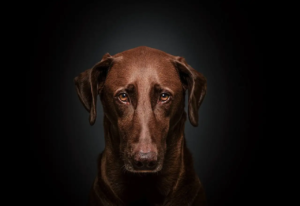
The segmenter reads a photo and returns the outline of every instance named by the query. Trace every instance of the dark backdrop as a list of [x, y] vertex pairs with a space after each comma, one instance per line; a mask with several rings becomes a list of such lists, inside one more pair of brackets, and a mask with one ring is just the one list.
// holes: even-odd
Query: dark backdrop
[[[193, 155], [196, 170], [205, 188], [210, 205], [220, 205], [256, 203], [261, 191], [259, 186], [261, 179], [259, 174], [261, 163], [258, 153], [264, 132], [265, 84], [260, 36], [262, 35], [263, 17], [259, 5], [245, 2], [225, 1], [221, 3], [190, 3], [186, 1], [165, 3], [119, 3], [115, 1], [100, 1], [92, 3], [78, 3], [63, 1], [53, 1], [48, 3], [36, 4], [28, 4], [25, 33], [29, 34], [27, 39], [30, 70], [26, 71], [27, 113], [27, 124], [30, 131], [30, 159], [29, 176], [31, 189], [29, 198], [32, 204], [43, 205], [85, 205], [96, 171], [96, 157], [104, 148], [102, 117], [102, 108], [98, 100], [98, 118], [94, 126], [89, 125], [87, 112], [81, 104], [77, 96], [73, 79], [80, 73], [92, 67], [107, 51], [112, 55], [128, 49], [143, 45], [159, 49], [171, 54], [183, 56], [192, 67], [204, 74], [207, 79], [207, 94], [199, 111], [199, 126], [195, 128], [187, 121], [186, 126], [187, 143]], [[38, 203], [42, 199], [44, 203]]]

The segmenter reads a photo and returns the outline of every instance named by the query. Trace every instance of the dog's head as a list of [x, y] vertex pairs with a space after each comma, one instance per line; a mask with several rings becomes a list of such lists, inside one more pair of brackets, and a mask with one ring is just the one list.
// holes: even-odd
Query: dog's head
[[184, 58], [168, 54], [159, 50], [146, 47], [138, 47], [112, 56], [107, 53], [94, 67], [85, 71], [75, 78], [75, 82], [78, 95], [85, 108], [90, 112], [90, 124], [93, 125], [96, 118], [96, 104], [97, 96], [99, 93], [103, 108], [104, 114], [110, 125], [110, 138], [118, 138], [111, 141], [110, 146], [116, 148], [123, 158], [126, 170], [133, 172], [156, 172], [161, 170], [167, 146], [166, 143], [168, 134], [176, 127], [184, 112], [185, 91], [188, 90], [188, 114], [190, 122], [194, 126], [198, 126], [198, 110], [204, 98], [206, 91], [206, 80], [203, 75], [195, 70], [187, 64]]

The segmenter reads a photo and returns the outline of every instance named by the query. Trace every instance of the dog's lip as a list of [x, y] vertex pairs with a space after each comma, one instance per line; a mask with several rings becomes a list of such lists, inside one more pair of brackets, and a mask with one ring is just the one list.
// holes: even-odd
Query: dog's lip
[[137, 173], [155, 173], [159, 172], [162, 168], [162, 166], [160, 165], [156, 166], [158, 167], [153, 170], [137, 170], [133, 169], [133, 167], [129, 164], [130, 165], [126, 164], [125, 167], [125, 168], [128, 172]]
[[156, 169], [154, 170], [127, 170], [134, 173], [155, 173], [159, 171]]

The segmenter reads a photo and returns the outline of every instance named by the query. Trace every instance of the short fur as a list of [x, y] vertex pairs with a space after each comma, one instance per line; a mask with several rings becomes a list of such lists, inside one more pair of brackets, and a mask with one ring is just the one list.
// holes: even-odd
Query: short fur
[[[187, 116], [184, 110], [185, 98], [185, 93], [188, 89], [188, 117], [193, 126], [198, 126], [198, 110], [206, 94], [206, 80], [204, 76], [188, 65], [184, 58], [171, 55], [159, 50], [143, 46], [122, 52], [113, 56], [107, 53], [94, 67], [85, 71], [75, 78], [75, 83], [79, 99], [90, 114], [89, 120], [91, 125], [95, 124], [97, 95], [99, 95], [103, 106], [104, 116], [105, 150], [99, 155], [98, 164], [98, 173], [91, 190], [89, 202], [90, 206], [144, 205], [167, 206], [206, 205], [205, 193], [200, 181], [194, 169], [192, 157], [186, 145], [184, 134], [184, 126]], [[154, 161], [155, 165], [152, 169], [139, 170], [135, 164], [140, 161], [144, 164]], [[120, 101], [118, 97], [119, 91], [127, 94], [129, 102]], [[160, 95], [165, 92], [171, 95], [166, 102], [160, 100]]]

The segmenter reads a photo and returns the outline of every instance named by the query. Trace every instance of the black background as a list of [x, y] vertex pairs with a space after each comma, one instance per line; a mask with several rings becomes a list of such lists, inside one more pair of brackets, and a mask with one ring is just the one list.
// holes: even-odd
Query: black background
[[142, 45], [162, 50], [173, 55], [183, 56], [192, 67], [204, 74], [207, 79], [207, 94], [199, 111], [199, 126], [195, 129], [187, 120], [186, 125], [186, 135], [188, 146], [193, 154], [196, 170], [205, 188], [210, 205], [226, 205], [233, 204], [246, 205], [257, 202], [262, 193], [260, 172], [262, 162], [259, 157], [265, 122], [265, 74], [263, 64], [262, 40], [264, 17], [260, 4], [234, 1], [225, 1], [217, 3], [190, 3], [186, 1], [158, 3], [130, 3], [111, 1], [99, 1], [92, 3], [78, 3], [63, 1], [53, 1], [48, 3], [26, 4], [26, 28], [24, 32], [29, 35], [26, 40], [30, 66], [26, 74], [27, 103], [26, 107], [28, 127], [30, 131], [30, 150], [29, 183], [31, 187], [29, 199], [32, 205], [85, 205], [96, 171], [96, 157], [104, 148], [102, 117], [102, 108], [98, 100], [98, 118], [94, 126], [89, 125], [88, 114], [78, 99], [73, 80], [78, 74], [92, 67], [108, 51], [111, 55]]

